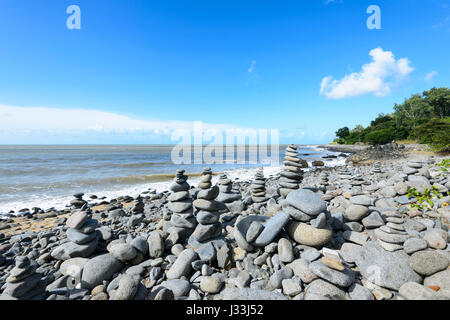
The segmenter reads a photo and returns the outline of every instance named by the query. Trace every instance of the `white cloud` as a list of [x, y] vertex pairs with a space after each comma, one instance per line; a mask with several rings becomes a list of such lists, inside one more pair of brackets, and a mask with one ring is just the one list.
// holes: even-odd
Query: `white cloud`
[[434, 71], [427, 73], [425, 77], [425, 79], [427, 82], [431, 82], [434, 77], [437, 76], [438, 72]]
[[359, 72], [352, 73], [337, 81], [331, 76], [324, 77], [321, 82], [320, 93], [331, 99], [340, 99], [349, 97], [360, 96], [365, 94], [372, 93], [379, 97], [389, 95], [392, 85], [400, 81], [415, 69], [410, 66], [410, 62], [406, 57], [396, 60], [392, 51], [385, 51], [379, 47], [370, 51], [369, 55], [372, 57], [373, 61], [362, 66], [362, 70]]
[[[194, 122], [184, 121], [177, 121], [145, 120], [137, 119], [127, 116], [105, 111], [81, 109], [70, 109], [39, 107], [0, 106], [0, 131], [11, 136], [29, 136], [32, 138], [34, 134], [54, 135], [62, 134], [75, 136], [78, 134], [111, 134], [128, 135], [141, 134], [152, 136], [159, 136], [164, 135], [169, 137], [178, 130], [185, 130], [192, 133], [194, 129]], [[203, 130], [217, 130], [221, 131], [230, 130], [246, 130], [246, 128], [241, 128], [236, 126], [225, 124], [211, 124], [201, 122]]]
[[251, 65], [249, 69], [248, 68], [248, 73], [250, 73], [250, 74], [254, 72], [256, 66], [256, 62], [254, 59], [251, 63]]

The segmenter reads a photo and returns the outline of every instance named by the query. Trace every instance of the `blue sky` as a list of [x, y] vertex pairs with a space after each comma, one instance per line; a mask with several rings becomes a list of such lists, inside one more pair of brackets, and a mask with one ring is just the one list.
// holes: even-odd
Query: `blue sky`
[[[344, 126], [367, 125], [381, 112], [388, 113], [405, 98], [433, 87], [448, 86], [450, 82], [450, 0], [369, 1], [361, 0], [298, 0], [290, 1], [216, 0], [212, 1], [84, 0], [1, 0], [0, 8], [0, 144], [85, 143], [172, 143], [171, 134], [175, 128], [189, 128], [193, 121], [202, 121], [207, 126], [221, 128], [280, 129], [280, 143], [325, 143], [332, 140], [337, 129]], [[81, 10], [81, 30], [68, 30], [66, 7], [77, 4]], [[369, 5], [378, 5], [381, 10], [381, 30], [369, 30], [365, 24], [370, 15], [365, 12]]]

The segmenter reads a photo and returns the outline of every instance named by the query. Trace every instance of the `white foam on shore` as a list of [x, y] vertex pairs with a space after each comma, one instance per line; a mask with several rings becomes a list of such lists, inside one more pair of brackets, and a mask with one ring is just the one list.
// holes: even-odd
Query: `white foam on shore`
[[[39, 196], [26, 197], [20, 201], [13, 201], [4, 203], [0, 203], [0, 216], [14, 210], [13, 215], [20, 215], [19, 210], [26, 208], [31, 209], [35, 207], [46, 210], [53, 208], [60, 210], [68, 207], [70, 202], [74, 197], [71, 195], [62, 195], [58, 197], [51, 197], [43, 195]], [[98, 203], [104, 200], [109, 201], [118, 197], [127, 195], [134, 196], [153, 189], [157, 192], [167, 191], [173, 180], [167, 181], [141, 184], [130, 187], [114, 190], [106, 190], [90, 191], [85, 193], [84, 199], [91, 203]], [[259, 168], [250, 168], [246, 169], [232, 169], [222, 171], [233, 181], [237, 180], [242, 181], [251, 181]], [[282, 166], [268, 166], [264, 168], [264, 174], [266, 178], [277, 175], [282, 171]], [[346, 158], [338, 158], [334, 159], [323, 159], [326, 167], [331, 167], [344, 165]], [[192, 185], [197, 185], [201, 177], [197, 176], [195, 177], [190, 177], [188, 181]], [[100, 198], [106, 197], [101, 200], [98, 199], [90, 200], [89, 195], [95, 195]], [[219, 175], [213, 176], [212, 182], [214, 183], [219, 179]], [[308, 161], [310, 168], [303, 170], [307, 171], [311, 170], [311, 161]]]

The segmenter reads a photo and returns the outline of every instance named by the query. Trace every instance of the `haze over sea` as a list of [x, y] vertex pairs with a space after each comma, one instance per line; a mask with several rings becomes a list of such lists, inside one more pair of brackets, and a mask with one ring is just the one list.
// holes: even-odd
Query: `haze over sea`
[[[261, 167], [261, 163], [245, 164], [228, 161], [223, 164], [186, 164], [178, 165], [173, 163], [171, 157], [173, 145], [65, 145], [39, 146], [9, 145], [0, 147], [0, 214], [27, 208], [38, 207], [45, 210], [54, 207], [60, 210], [70, 203], [73, 193], [84, 192], [86, 200], [91, 194], [107, 199], [127, 195], [133, 196], [150, 189], [160, 191], [166, 190], [170, 184], [177, 169], [182, 168], [186, 170], [191, 185], [198, 181], [201, 170], [205, 167], [211, 167], [214, 173], [225, 172], [233, 179], [251, 180], [256, 169]], [[299, 146], [299, 155], [310, 163], [315, 160], [323, 160], [327, 166], [333, 166], [344, 162], [346, 158], [322, 159], [324, 155], [337, 155], [337, 153], [322, 149], [315, 145]], [[265, 165], [265, 176], [276, 175], [281, 171], [279, 166]], [[279, 157], [281, 167], [285, 146], [280, 146]], [[249, 152], [246, 148], [246, 159], [249, 159]]]

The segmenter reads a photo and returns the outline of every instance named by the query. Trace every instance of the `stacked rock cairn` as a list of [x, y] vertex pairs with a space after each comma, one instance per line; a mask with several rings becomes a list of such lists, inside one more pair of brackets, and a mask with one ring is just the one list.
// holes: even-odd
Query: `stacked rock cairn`
[[233, 184], [231, 180], [225, 174], [220, 176], [218, 182], [217, 181], [218, 187], [220, 192], [216, 200], [221, 202], [224, 203], [230, 203], [241, 199], [241, 195], [240, 194], [233, 191]]
[[84, 200], [83, 199], [84, 193], [78, 193], [73, 195], [75, 199], [71, 200], [70, 203], [73, 207], [77, 208], [81, 208], [88, 203]]
[[137, 226], [143, 221], [144, 217], [143, 213], [144, 211], [145, 205], [141, 196], [139, 195], [134, 198], [133, 204], [131, 210], [131, 216], [129, 220], [128, 221], [128, 227], [133, 228]]
[[45, 297], [45, 291], [46, 285], [45, 281], [41, 279], [41, 274], [36, 273], [37, 265], [36, 261], [31, 262], [27, 256], [18, 256], [15, 260], [15, 266], [10, 272], [9, 276], [6, 280], [6, 287], [0, 296], [0, 300], [43, 300]]
[[224, 205], [220, 202], [215, 200], [219, 194], [219, 186], [212, 186], [212, 172], [210, 168], [207, 168], [202, 171], [202, 175], [198, 186], [200, 190], [197, 194], [197, 198], [193, 203], [196, 210], [196, 219], [198, 224], [194, 232], [191, 236], [196, 242], [203, 243], [218, 237], [222, 234], [222, 226], [219, 221], [220, 215], [219, 211], [223, 209]]
[[260, 168], [256, 173], [253, 181], [251, 185], [251, 191], [252, 195], [251, 196], [252, 200], [256, 203], [260, 203], [266, 201], [266, 191], [265, 186], [266, 180], [264, 176], [263, 168]]
[[193, 214], [192, 199], [189, 192], [190, 187], [187, 181], [188, 177], [184, 174], [186, 170], [177, 170], [174, 182], [170, 187], [171, 193], [168, 198], [168, 208], [172, 213], [171, 219], [170, 221], [172, 226], [169, 230], [170, 233], [176, 231], [181, 239], [185, 239], [189, 237], [195, 229], [197, 223]]
[[279, 181], [280, 188], [278, 193], [285, 198], [291, 191], [299, 189], [299, 186], [303, 179], [303, 172], [302, 167], [304, 166], [301, 159], [298, 156], [297, 147], [291, 144], [287, 147], [283, 164], [284, 164]]
[[67, 229], [66, 232], [67, 239], [71, 241], [64, 243], [52, 251], [51, 256], [58, 260], [66, 260], [77, 257], [85, 258], [90, 256], [97, 248], [99, 237], [98, 233], [96, 230], [98, 226], [98, 221], [90, 218], [87, 211], [77, 211], [68, 218], [66, 222]]
[[386, 250], [391, 252], [403, 249], [403, 244], [408, 238], [408, 234], [404, 226], [404, 220], [402, 215], [394, 211], [384, 211], [383, 215], [387, 223], [379, 228], [375, 230], [375, 234], [380, 245]]

